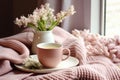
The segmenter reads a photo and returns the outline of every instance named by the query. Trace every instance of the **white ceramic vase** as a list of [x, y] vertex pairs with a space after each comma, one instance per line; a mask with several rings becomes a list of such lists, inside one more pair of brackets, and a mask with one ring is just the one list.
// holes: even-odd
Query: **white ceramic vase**
[[37, 49], [36, 45], [39, 43], [47, 42], [48, 43], [54, 43], [55, 42], [54, 37], [52, 31], [36, 31], [34, 34], [34, 36], [32, 44], [32, 53], [35, 54], [36, 54], [36, 47]]

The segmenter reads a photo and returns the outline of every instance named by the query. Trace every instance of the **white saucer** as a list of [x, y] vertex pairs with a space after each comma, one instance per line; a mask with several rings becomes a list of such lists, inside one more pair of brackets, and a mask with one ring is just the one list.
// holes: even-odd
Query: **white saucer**
[[[25, 65], [16, 65], [14, 66], [20, 70], [27, 72], [40, 73], [46, 73], [53, 72], [54, 71], [63, 69], [68, 68], [75, 66], [77, 66], [79, 64], [79, 60], [77, 58], [70, 56], [69, 58], [61, 62], [60, 63], [57, 67], [53, 68], [46, 68], [42, 67], [39, 69], [30, 69], [23, 66]], [[36, 55], [32, 55], [30, 56], [33, 60], [38, 61], [38, 59]], [[41, 63], [40, 65], [42, 66]], [[65, 56], [65, 55], [64, 54], [64, 56]]]

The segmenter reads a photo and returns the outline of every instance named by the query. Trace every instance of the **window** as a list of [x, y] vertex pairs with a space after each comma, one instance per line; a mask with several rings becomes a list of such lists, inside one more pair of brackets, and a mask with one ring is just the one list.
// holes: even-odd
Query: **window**
[[105, 35], [108, 36], [112, 36], [118, 34], [120, 35], [120, 0], [105, 0], [106, 3], [105, 8], [105, 16], [106, 14], [105, 21]]
[[[104, 27], [104, 20], [105, 22], [104, 17], [104, 0], [90, 0], [91, 1], [90, 4], [91, 5], [90, 12], [90, 31], [93, 33], [98, 33], [102, 35], [104, 35], [105, 30]], [[86, 10], [86, 9], [85, 8], [85, 10]], [[87, 13], [88, 13], [88, 12], [87, 11]], [[88, 0], [87, 0], [87, 1], [88, 1]]]

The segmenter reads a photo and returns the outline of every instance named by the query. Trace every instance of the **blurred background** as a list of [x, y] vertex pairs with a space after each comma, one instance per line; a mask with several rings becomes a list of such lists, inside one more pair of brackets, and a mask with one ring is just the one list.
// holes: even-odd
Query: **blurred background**
[[18, 17], [23, 16], [21, 15], [28, 16], [26, 15], [31, 14], [36, 7], [40, 7], [40, 5], [45, 3], [49, 3], [51, 8], [53, 8], [55, 10], [55, 14], [61, 11], [61, 10], [65, 10], [68, 9], [72, 4], [75, 8], [76, 13], [75, 14], [71, 16], [66, 18], [60, 25], [57, 26], [59, 26], [66, 30], [70, 32], [74, 29], [77, 29], [81, 30], [86, 29], [90, 29], [91, 21], [90, 21], [91, 19], [90, 14], [91, 16], [90, 12], [91, 8], [91, 1], [89, 0], [74, 0], [76, 1], [72, 0], [0, 0], [0, 38], [10, 36], [18, 33], [21, 32], [22, 28], [20, 28], [16, 25], [14, 23], [15, 18]]
[[21, 17], [19, 16], [24, 15], [26, 16], [32, 12], [37, 6], [37, 0], [0, 0], [0, 38], [12, 35], [20, 32], [22, 29], [18, 28], [14, 23], [14, 21], [16, 17]]

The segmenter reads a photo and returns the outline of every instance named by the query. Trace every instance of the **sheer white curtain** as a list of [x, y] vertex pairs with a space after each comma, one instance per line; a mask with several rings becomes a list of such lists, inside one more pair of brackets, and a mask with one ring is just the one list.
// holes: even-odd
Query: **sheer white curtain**
[[[38, 6], [40, 6], [42, 4], [46, 3], [50, 3], [50, 7], [55, 9], [55, 13], [59, 12], [60, 10], [64, 10], [69, 9], [67, 8], [71, 5], [74, 5], [76, 12], [75, 14], [71, 16], [66, 18], [60, 25], [60, 27], [61, 27], [70, 32], [72, 31], [70, 30], [76, 29], [83, 30], [81, 29], [86, 29], [87, 28], [88, 29], [90, 27], [89, 24], [90, 26], [89, 21], [89, 14], [90, 16], [89, 12], [90, 14], [89, 10], [90, 6], [89, 4], [90, 0], [38, 0]], [[89, 3], [88, 4], [88, 5], [85, 4]], [[86, 11], [87, 10], [89, 11]]]

